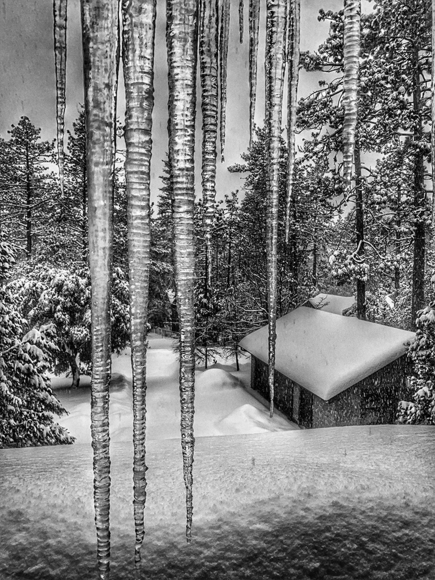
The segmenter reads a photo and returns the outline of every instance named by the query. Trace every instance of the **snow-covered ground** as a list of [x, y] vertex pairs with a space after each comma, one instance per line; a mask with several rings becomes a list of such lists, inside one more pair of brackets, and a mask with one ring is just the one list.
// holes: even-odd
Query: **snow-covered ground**
[[[435, 431], [433, 426], [365, 426], [311, 430], [281, 429], [263, 420], [262, 409], [238, 386], [242, 376], [218, 369], [198, 373], [197, 434], [194, 467], [194, 512], [192, 544], [185, 543], [185, 500], [180, 442], [176, 433], [178, 394], [168, 393], [175, 384], [176, 367], [167, 364], [158, 371], [168, 379], [153, 380], [150, 367], [149, 419], [150, 429], [147, 450], [148, 477], [145, 538], [141, 578], [149, 580], [213, 580], [228, 579], [411, 580], [435, 578]], [[89, 580], [97, 578], [92, 489], [92, 453], [89, 443], [60, 447], [0, 450], [0, 579]], [[120, 424], [113, 432], [112, 457], [112, 580], [133, 579], [134, 537], [132, 501], [132, 445], [122, 421], [122, 406]], [[119, 393], [128, 398], [128, 385], [121, 381], [112, 388], [112, 404]], [[168, 358], [152, 345], [149, 359], [164, 362]], [[114, 371], [127, 374], [124, 357], [115, 360]], [[246, 434], [220, 436], [239, 426], [243, 421]]]
[[[250, 359], [242, 358], [240, 371], [236, 373], [235, 366], [222, 359], [218, 360], [216, 365], [206, 371], [200, 369], [196, 373], [195, 421], [195, 437], [235, 434], [244, 434], [293, 429], [298, 427], [278, 414], [271, 419], [267, 408], [247, 391], [244, 386], [248, 387], [250, 379]], [[151, 333], [149, 337], [149, 347], [147, 361], [147, 439], [164, 439], [179, 438], [180, 428], [180, 408], [178, 382], [178, 363], [172, 340]], [[115, 442], [132, 440], [132, 402], [130, 353], [128, 348], [121, 356], [114, 355], [112, 364], [113, 378], [110, 396], [110, 412], [111, 440]], [[90, 443], [90, 387], [77, 390], [58, 390], [65, 385], [65, 379], [54, 379], [53, 384], [57, 395], [70, 414], [60, 419], [59, 423], [67, 427], [78, 443]], [[84, 384], [89, 386], [89, 378], [85, 378]]]

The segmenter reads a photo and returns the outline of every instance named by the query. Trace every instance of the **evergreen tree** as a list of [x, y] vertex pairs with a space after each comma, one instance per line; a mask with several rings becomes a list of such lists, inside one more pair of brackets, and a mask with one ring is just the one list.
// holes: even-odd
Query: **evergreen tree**
[[[58, 373], [70, 370], [72, 381], [72, 387], [77, 388], [80, 383], [80, 373], [88, 374], [91, 369], [91, 291], [89, 268], [85, 266], [72, 266], [68, 269], [57, 267], [49, 267], [45, 264], [30, 267], [27, 274], [14, 280], [9, 287], [19, 301], [20, 310], [32, 326], [38, 328], [48, 324], [52, 325], [53, 335], [52, 339], [56, 346], [54, 370]], [[129, 339], [129, 292], [127, 280], [121, 268], [115, 267], [113, 273], [112, 288], [111, 321], [112, 336], [111, 343], [112, 352], [119, 352], [124, 349]]]
[[53, 414], [60, 416], [67, 413], [52, 391], [48, 372], [52, 370], [52, 355], [57, 351], [52, 325], [42, 325], [39, 329], [31, 328], [19, 312], [15, 293], [5, 283], [13, 264], [13, 252], [3, 233], [0, 239], [0, 268], [2, 281], [0, 288], [0, 447], [64, 444], [72, 443], [74, 440], [63, 427], [54, 422]]
[[53, 209], [53, 201], [55, 186], [54, 177], [47, 172], [47, 164], [53, 159], [54, 147], [53, 142], [42, 141], [40, 136], [41, 130], [36, 128], [27, 116], [22, 116], [17, 125], [12, 125], [9, 140], [0, 140], [0, 204], [2, 208], [1, 221], [2, 230], [8, 234], [8, 239], [24, 251], [27, 257], [33, 257], [40, 238], [49, 224], [48, 217]]

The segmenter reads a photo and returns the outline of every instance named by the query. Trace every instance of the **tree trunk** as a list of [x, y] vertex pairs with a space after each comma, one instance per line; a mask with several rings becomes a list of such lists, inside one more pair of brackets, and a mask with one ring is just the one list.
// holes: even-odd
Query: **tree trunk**
[[[358, 142], [355, 145], [354, 155], [355, 167], [355, 191], [356, 195], [355, 212], [356, 237], [357, 249], [357, 256], [360, 258], [364, 258], [365, 247], [364, 246], [364, 215], [363, 192], [361, 162], [361, 154]], [[366, 319], [366, 300], [365, 296], [366, 288], [366, 282], [357, 277], [356, 286], [356, 292], [357, 298], [356, 303], [356, 310], [357, 318], [364, 320]]]
[[79, 388], [80, 384], [80, 371], [79, 367], [77, 363], [77, 357], [72, 355], [70, 356], [69, 357], [69, 362], [71, 370], [72, 381], [71, 388], [75, 389]]
[[32, 250], [32, 210], [33, 196], [32, 179], [29, 154], [29, 146], [26, 142], [26, 248], [27, 256], [31, 258]]
[[424, 219], [425, 201], [424, 178], [424, 161], [423, 152], [420, 145], [422, 138], [423, 131], [422, 124], [421, 101], [420, 75], [419, 56], [418, 51], [416, 48], [414, 52], [413, 83], [413, 109], [415, 117], [414, 136], [414, 206], [415, 215], [413, 263], [412, 286], [411, 323], [411, 327], [415, 330], [417, 314], [425, 305], [424, 285], [425, 267], [425, 223]]
[[89, 235], [89, 256], [92, 302], [91, 321], [92, 359], [91, 404], [91, 428], [94, 457], [94, 498], [98, 567], [100, 580], [108, 580], [110, 568], [110, 535], [109, 514], [110, 510], [109, 387], [111, 368], [110, 332], [110, 304], [112, 268], [112, 212], [113, 114], [117, 42], [118, 0], [82, 0], [82, 18], [87, 146], [88, 205]]

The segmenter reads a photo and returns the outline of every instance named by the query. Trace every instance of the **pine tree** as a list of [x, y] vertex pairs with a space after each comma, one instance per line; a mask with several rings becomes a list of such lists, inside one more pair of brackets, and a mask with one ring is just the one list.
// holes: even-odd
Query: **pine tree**
[[30, 327], [18, 310], [16, 295], [6, 283], [14, 260], [11, 245], [5, 241], [5, 234], [0, 236], [0, 270], [1, 274], [0, 295], [0, 447], [66, 444], [75, 441], [64, 428], [55, 423], [53, 414], [60, 416], [67, 413], [52, 391], [48, 372], [52, 370], [52, 357], [56, 350], [52, 325], [43, 325], [38, 329]]
[[8, 239], [14, 242], [17, 247], [21, 248], [27, 257], [33, 257], [41, 235], [47, 226], [47, 217], [53, 209], [53, 195], [55, 187], [52, 178], [47, 171], [47, 164], [53, 159], [54, 144], [47, 141], [42, 141], [40, 136], [41, 130], [36, 128], [27, 116], [23, 116], [8, 132], [10, 136], [8, 140], [0, 140], [0, 204], [2, 208], [1, 222], [3, 231], [8, 234]]

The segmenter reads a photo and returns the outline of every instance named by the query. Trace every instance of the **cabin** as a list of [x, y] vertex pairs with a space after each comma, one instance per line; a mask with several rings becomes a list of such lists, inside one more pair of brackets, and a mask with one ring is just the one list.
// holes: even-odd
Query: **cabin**
[[[398, 401], [411, 399], [412, 393], [407, 380], [409, 369], [406, 354], [408, 344], [416, 337], [414, 333], [317, 309], [301, 306], [277, 320], [275, 391], [274, 402], [277, 409], [302, 428], [309, 428], [394, 423]], [[246, 336], [239, 345], [251, 354], [251, 388], [260, 393], [264, 398], [269, 399], [268, 375], [268, 325]]]

